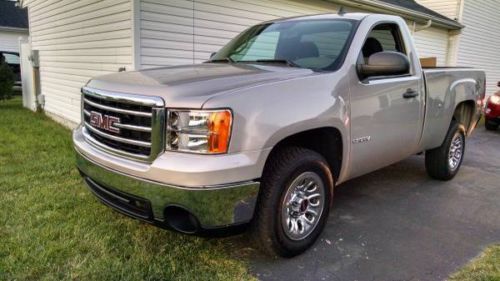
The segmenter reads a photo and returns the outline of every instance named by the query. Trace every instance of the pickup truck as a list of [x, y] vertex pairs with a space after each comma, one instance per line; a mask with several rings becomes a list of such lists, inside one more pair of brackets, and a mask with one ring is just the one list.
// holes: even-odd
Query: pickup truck
[[391, 15], [349, 13], [308, 16], [274, 20], [251, 27], [232, 40], [204, 63], [110, 74], [92, 79], [82, 89], [82, 123], [73, 133], [78, 168], [90, 189], [102, 202], [127, 215], [158, 226], [184, 233], [202, 235], [245, 228], [255, 243], [267, 253], [288, 257], [302, 253], [315, 242], [325, 225], [333, 202], [334, 187], [348, 180], [392, 164], [415, 154], [425, 153], [425, 165], [430, 177], [439, 180], [451, 180], [457, 173], [463, 160], [466, 138], [474, 129], [481, 115], [485, 88], [485, 73], [479, 70], [460, 68], [422, 69], [409, 29], [402, 18]]

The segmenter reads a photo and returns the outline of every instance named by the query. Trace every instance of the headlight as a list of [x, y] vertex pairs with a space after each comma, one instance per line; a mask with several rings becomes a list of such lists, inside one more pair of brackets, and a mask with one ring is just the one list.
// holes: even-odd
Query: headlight
[[492, 96], [491, 96], [489, 100], [490, 103], [498, 105], [500, 104], [500, 97], [498, 96], [494, 96], [496, 95]]
[[167, 150], [198, 153], [213, 154], [227, 153], [231, 133], [232, 115], [230, 110], [225, 109], [223, 110], [168, 110], [167, 117]]

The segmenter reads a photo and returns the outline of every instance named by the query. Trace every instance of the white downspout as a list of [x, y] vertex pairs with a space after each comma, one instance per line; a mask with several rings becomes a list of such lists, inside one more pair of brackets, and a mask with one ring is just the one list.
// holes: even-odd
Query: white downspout
[[[457, 66], [458, 64], [459, 48], [461, 29], [457, 31], [449, 31], [449, 35], [447, 59], [446, 62], [448, 66]], [[463, 16], [464, 4], [465, 0], [458, 0], [457, 3], [455, 18], [459, 23], [463, 23]]]
[[416, 24], [415, 20], [414, 22], [413, 27], [413, 33], [421, 31], [430, 27], [431, 27], [432, 23], [432, 20], [430, 19], [428, 20], [427, 20], [426, 24], [422, 26], [417, 27]]

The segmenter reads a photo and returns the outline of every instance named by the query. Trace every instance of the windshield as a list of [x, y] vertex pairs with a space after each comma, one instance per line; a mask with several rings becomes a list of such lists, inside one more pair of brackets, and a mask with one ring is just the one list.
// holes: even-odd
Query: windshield
[[224, 61], [238, 63], [250, 62], [267, 63], [284, 63], [293, 66], [318, 70], [337, 70], [343, 61], [356, 21], [341, 19], [335, 20], [329, 19], [327, 20], [305, 20], [278, 22], [258, 25], [248, 29], [231, 41], [211, 58], [210, 62], [219, 62]]

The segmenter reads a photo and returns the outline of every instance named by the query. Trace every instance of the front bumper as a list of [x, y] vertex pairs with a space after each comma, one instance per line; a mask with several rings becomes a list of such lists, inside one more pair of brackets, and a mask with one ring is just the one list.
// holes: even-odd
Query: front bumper
[[485, 118], [489, 120], [496, 120], [500, 119], [500, 105], [497, 105], [488, 103], [485, 109]]
[[[104, 167], [90, 160], [77, 151], [76, 156], [78, 168], [86, 182], [97, 197], [106, 204], [125, 214], [151, 223], [168, 226], [165, 221], [165, 211], [170, 207], [179, 207], [188, 211], [197, 219], [202, 229], [210, 229], [246, 223], [250, 221], [252, 217], [259, 188], [259, 183], [254, 181], [221, 186], [198, 188], [189, 188], [167, 185], [130, 176]], [[133, 205], [129, 201], [135, 201]]]

